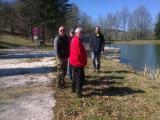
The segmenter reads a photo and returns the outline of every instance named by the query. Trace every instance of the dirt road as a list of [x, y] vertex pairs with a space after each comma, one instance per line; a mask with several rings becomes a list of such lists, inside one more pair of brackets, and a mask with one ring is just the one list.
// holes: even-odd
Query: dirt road
[[0, 60], [0, 120], [50, 120], [54, 117], [52, 109], [54, 107], [55, 103], [54, 95], [54, 91], [52, 87], [52, 82], [55, 78], [56, 77], [52, 74], [55, 72], [55, 63], [54, 56], [53, 52], [50, 52], [38, 51], [38, 60], [35, 60], [35, 56], [36, 52], [32, 49], [22, 48], [18, 48], [20, 49], [15, 49], [5, 50], [1, 51]]

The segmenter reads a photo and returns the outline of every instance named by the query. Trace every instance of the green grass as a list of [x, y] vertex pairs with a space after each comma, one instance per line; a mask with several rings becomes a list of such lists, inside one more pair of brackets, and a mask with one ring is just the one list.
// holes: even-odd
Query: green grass
[[[4, 49], [16, 47], [27, 47], [36, 48], [36, 43], [31, 41], [32, 40], [27, 40], [24, 38], [19, 36], [15, 36], [6, 34], [2, 34], [0, 37], [0, 49]], [[37, 42], [38, 48], [38, 49], [47, 50], [51, 50], [53, 49], [53, 45], [50, 43], [46, 43], [46, 45], [42, 45], [42, 46], [39, 45], [39, 41]]]
[[17, 36], [7, 35], [3, 34], [5, 35], [1, 35], [0, 38], [0, 49], [13, 47], [26, 46], [31, 46], [29, 47], [33, 46], [33, 43], [29, 40], [25, 40], [24, 38]]
[[157, 81], [152, 81], [138, 74], [132, 69], [125, 65], [120, 64], [109, 60], [103, 59], [102, 62], [102, 70], [100, 74], [94, 73], [90, 61], [85, 70], [86, 74], [87, 81], [83, 92], [84, 97], [79, 99], [75, 94], [71, 92], [70, 84], [69, 80], [65, 89], [58, 89], [56, 92], [55, 97], [57, 101], [54, 109], [55, 115], [55, 120], [156, 120], [160, 119], [160, 95], [158, 91], [160, 91], [160, 83], [156, 82]]

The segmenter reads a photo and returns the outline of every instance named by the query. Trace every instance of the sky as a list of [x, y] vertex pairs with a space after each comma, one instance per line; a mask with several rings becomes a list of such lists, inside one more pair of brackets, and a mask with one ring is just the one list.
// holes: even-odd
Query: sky
[[[114, 13], [118, 10], [119, 11], [124, 7], [128, 7], [131, 13], [132, 12], [138, 7], [142, 5], [146, 7], [146, 8], [150, 13], [153, 19], [154, 22], [156, 18], [156, 17], [160, 12], [160, 0], [69, 0], [71, 3], [75, 3], [79, 7], [81, 11], [85, 12], [87, 15], [91, 16], [93, 20], [95, 20], [100, 16], [105, 16], [109, 13]], [[15, 1], [13, 0], [2, 0], [5, 1]]]
[[160, 0], [70, 0], [70, 2], [74, 3], [79, 6], [80, 10], [84, 12], [88, 15], [92, 17], [93, 20], [95, 20], [99, 17], [102, 16], [102, 17], [107, 15], [109, 13], [114, 13], [118, 10], [119, 11], [124, 7], [128, 7], [129, 11], [132, 12], [138, 7], [142, 5], [149, 11], [153, 19], [154, 22], [156, 17], [160, 12]]
[[16, 1], [14, 0], [3, 0], [1, 1], [9, 2]]

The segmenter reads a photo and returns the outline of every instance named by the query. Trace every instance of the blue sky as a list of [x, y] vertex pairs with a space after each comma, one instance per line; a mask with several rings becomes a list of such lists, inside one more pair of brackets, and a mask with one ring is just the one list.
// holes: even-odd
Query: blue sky
[[[86, 13], [90, 16], [91, 16], [93, 20], [97, 19], [100, 16], [104, 16], [108, 14], [109, 13], [113, 13], [117, 11], [118, 9], [119, 11], [124, 7], [128, 7], [128, 8], [130, 11], [131, 12], [135, 10], [138, 6], [142, 5], [146, 7], [150, 13], [154, 21], [155, 21], [155, 17], [160, 13], [160, 0], [69, 0], [69, 1], [78, 5], [81, 11], [85, 12]], [[13, 0], [2, 0], [5, 1], [15, 1]]]
[[119, 11], [124, 7], [128, 7], [128, 8], [130, 11], [131, 12], [135, 10], [138, 6], [142, 5], [146, 7], [150, 13], [154, 21], [155, 19], [155, 18], [158, 14], [159, 12], [160, 14], [160, 0], [70, 0], [70, 2], [74, 3], [79, 6], [80, 10], [86, 13], [90, 16], [95, 20], [96, 19], [100, 16], [104, 16], [108, 14], [106, 13], [113, 13], [117, 11], [118, 9]]
[[9, 2], [16, 1], [14, 0], [3, 0], [1, 1]]

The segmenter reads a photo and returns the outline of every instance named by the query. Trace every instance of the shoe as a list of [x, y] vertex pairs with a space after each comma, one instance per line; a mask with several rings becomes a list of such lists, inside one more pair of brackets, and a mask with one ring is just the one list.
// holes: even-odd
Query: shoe
[[100, 73], [100, 71], [101, 70], [97, 69], [97, 73]]
[[77, 90], [76, 92], [77, 98], [82, 98], [83, 96], [82, 92]]
[[72, 90], [71, 92], [74, 93], [77, 91], [73, 89]]
[[65, 88], [65, 83], [66, 85], [65, 81], [59, 81], [57, 87], [58, 88]]
[[76, 90], [75, 86], [73, 86], [71, 85], [72, 94], [73, 93], [77, 92], [76, 91]]

